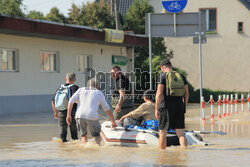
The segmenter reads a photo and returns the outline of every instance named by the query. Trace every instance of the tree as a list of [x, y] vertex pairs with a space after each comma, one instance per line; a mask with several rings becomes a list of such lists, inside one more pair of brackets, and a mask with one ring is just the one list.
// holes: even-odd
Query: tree
[[145, 19], [146, 13], [153, 13], [154, 11], [153, 7], [145, 0], [135, 0], [131, 6], [130, 7], [126, 15], [125, 14], [123, 29], [126, 30], [132, 30], [137, 34], [145, 34]]
[[46, 16], [46, 19], [50, 21], [52, 21], [64, 23], [66, 20], [65, 16], [58, 11], [60, 10], [56, 7], [53, 7], [50, 11]]
[[42, 12], [37, 11], [33, 10], [31, 12], [30, 10], [27, 16], [29, 18], [36, 19], [45, 20], [45, 18]]
[[7, 15], [16, 16], [20, 16], [22, 17], [26, 15], [22, 12], [21, 6], [22, 8], [22, 0], [0, 0], [0, 13], [6, 14]]
[[84, 4], [82, 5], [81, 14], [83, 24], [89, 26], [96, 28], [114, 28], [115, 26], [115, 21], [113, 17], [112, 17], [110, 13], [110, 9], [108, 5], [103, 1], [105, 0], [101, 0], [100, 4], [96, 2]]
[[[133, 3], [125, 16], [124, 20], [123, 29], [129, 31], [127, 30], [133, 31], [138, 34], [145, 34], [145, 17], [147, 13], [153, 13], [154, 11], [152, 6], [145, 0], [135, 0]], [[160, 61], [166, 58], [172, 59], [173, 55], [172, 51], [168, 52], [163, 38], [153, 38], [152, 41], [152, 72], [156, 72], [159, 71], [159, 67]], [[148, 47], [135, 47], [135, 68], [140, 68], [142, 72], [143, 71], [149, 71], [149, 51]], [[153, 82], [155, 82], [156, 75], [153, 75], [152, 80], [153, 78]], [[137, 84], [137, 89], [142, 89], [139, 84], [138, 86]], [[138, 79], [140, 74], [136, 74]], [[148, 88], [145, 89], [149, 89], [149, 86]], [[148, 82], [150, 81], [145, 81]]]
[[69, 14], [68, 22], [71, 24], [75, 24], [79, 25], [83, 23], [81, 17], [81, 9], [78, 7], [73, 3], [70, 9], [69, 10], [68, 16]]

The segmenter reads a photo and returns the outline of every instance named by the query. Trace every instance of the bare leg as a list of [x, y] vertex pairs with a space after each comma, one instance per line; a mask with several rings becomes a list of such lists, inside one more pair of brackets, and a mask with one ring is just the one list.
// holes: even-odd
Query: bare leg
[[97, 145], [98, 144], [100, 147], [101, 140], [101, 136], [97, 136], [99, 137], [95, 137], [95, 141]]
[[176, 133], [179, 139], [179, 141], [181, 149], [185, 149], [183, 148], [187, 147], [187, 140], [184, 133], [184, 129], [176, 129]]
[[161, 149], [165, 149], [167, 144], [166, 138], [167, 132], [166, 130], [159, 130], [159, 148]]
[[88, 135], [86, 135], [82, 137], [82, 144], [86, 144], [88, 140]]

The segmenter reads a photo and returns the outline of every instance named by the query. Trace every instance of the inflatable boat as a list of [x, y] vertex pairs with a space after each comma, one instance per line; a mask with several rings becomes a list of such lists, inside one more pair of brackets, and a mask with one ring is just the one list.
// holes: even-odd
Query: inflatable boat
[[[129, 128], [119, 127], [113, 128], [111, 127], [111, 123], [110, 121], [106, 121], [101, 124], [101, 136], [106, 145], [121, 146], [133, 147], [148, 146], [158, 146], [159, 142], [159, 136], [158, 131], [156, 131], [149, 129], [143, 129]], [[186, 137], [188, 142], [188, 145], [208, 145], [199, 134], [192, 131], [186, 131], [185, 134]], [[179, 141], [177, 135], [172, 131], [173, 132], [168, 132], [166, 137], [167, 139], [167, 146], [178, 145], [179, 145]]]

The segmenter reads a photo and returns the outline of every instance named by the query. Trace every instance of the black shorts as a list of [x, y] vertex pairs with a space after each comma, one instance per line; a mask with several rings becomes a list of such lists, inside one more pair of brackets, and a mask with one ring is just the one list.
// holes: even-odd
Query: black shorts
[[181, 98], [180, 100], [176, 100], [166, 101], [166, 109], [160, 109], [160, 115], [159, 128], [160, 130], [175, 129], [184, 129], [185, 127], [185, 105], [182, 100]]
[[160, 114], [159, 125], [159, 130], [168, 130], [169, 128], [169, 117], [168, 110], [165, 108], [160, 108], [159, 110]]

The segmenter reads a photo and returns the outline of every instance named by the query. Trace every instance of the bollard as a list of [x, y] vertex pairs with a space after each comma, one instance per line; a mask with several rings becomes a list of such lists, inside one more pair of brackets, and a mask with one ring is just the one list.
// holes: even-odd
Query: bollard
[[235, 94], [235, 113], [238, 113], [238, 94]]
[[250, 113], [250, 95], [248, 93], [247, 103], [248, 101], [248, 110]]
[[223, 117], [227, 116], [226, 115], [226, 96], [227, 95], [223, 94]]
[[204, 97], [201, 97], [202, 108], [201, 113], [203, 122], [204, 120], [205, 122], [205, 115], [204, 110], [205, 106]]
[[220, 120], [221, 116], [221, 95], [219, 95], [218, 98], [219, 99], [218, 102], [218, 117]]
[[244, 96], [245, 95], [241, 94], [241, 112], [244, 112]]
[[214, 109], [213, 105], [214, 103], [213, 99], [213, 95], [210, 95], [210, 99], [211, 113], [211, 120], [214, 120]]
[[230, 116], [229, 109], [229, 95], [227, 95], [227, 115]]
[[232, 115], [234, 111], [233, 110], [233, 106], [234, 102], [233, 98], [233, 94], [232, 93], [230, 99], [231, 97], [231, 113]]

